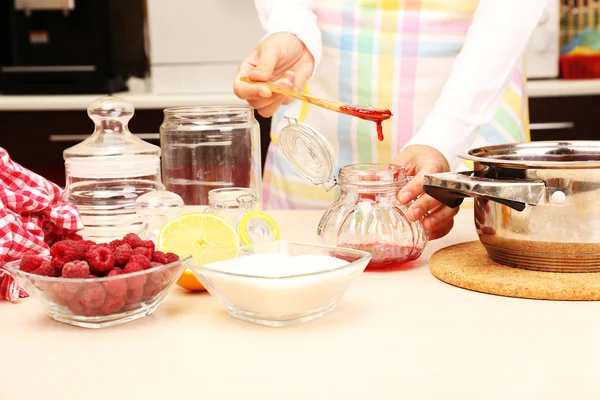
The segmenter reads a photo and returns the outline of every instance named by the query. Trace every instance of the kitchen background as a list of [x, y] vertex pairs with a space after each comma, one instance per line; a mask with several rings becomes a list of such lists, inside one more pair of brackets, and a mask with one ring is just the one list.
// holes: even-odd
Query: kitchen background
[[[131, 131], [150, 142], [158, 144], [158, 130], [163, 118], [162, 109], [179, 105], [242, 104], [232, 93], [232, 79], [242, 58], [246, 56], [264, 34], [252, 0], [2, 0], [0, 6], [0, 143], [16, 161], [59, 184], [64, 185], [64, 167], [62, 151], [91, 134], [93, 126], [85, 111], [90, 102], [108, 92], [123, 96], [133, 103], [136, 113], [130, 124]], [[600, 21], [600, 0], [549, 0], [549, 5], [531, 40], [526, 54], [532, 140], [573, 139], [597, 139], [595, 129], [600, 123], [600, 41], [595, 38]], [[258, 117], [261, 127], [263, 158], [269, 143], [268, 120]]]

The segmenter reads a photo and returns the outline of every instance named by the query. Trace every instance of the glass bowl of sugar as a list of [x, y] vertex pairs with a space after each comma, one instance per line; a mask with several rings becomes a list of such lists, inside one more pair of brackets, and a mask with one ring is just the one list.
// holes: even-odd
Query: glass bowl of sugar
[[221, 260], [201, 265], [191, 260], [186, 263], [203, 285], [224, 307], [231, 316], [246, 321], [271, 326], [285, 326], [301, 322], [306, 322], [328, 314], [333, 310], [355, 278], [364, 271], [371, 257], [369, 252], [339, 247], [287, 241], [277, 241], [266, 244], [258, 244], [239, 247], [234, 252], [230, 249], [223, 251], [221, 257], [217, 254], [211, 254], [211, 259]]

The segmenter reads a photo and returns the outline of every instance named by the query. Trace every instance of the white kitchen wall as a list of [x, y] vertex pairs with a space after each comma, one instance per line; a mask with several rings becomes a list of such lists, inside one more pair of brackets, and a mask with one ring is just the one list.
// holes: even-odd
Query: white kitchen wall
[[257, 15], [253, 0], [148, 0], [148, 18], [149, 50], [153, 92], [162, 94], [173, 93], [229, 93], [240, 62], [255, 46], [263, 36], [264, 32]]

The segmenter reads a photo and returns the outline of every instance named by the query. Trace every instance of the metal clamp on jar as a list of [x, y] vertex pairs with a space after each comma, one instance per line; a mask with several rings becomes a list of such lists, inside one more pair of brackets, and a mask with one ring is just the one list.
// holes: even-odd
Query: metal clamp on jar
[[398, 192], [408, 181], [404, 168], [398, 165], [373, 163], [348, 165], [341, 168], [338, 177], [334, 177], [334, 155], [333, 150], [325, 138], [317, 131], [293, 118], [287, 118], [288, 124], [279, 134], [279, 144], [286, 158], [295, 171], [315, 185], [323, 185], [327, 191], [339, 185], [340, 196], [327, 210], [321, 219], [317, 232], [322, 244], [363, 250], [373, 254], [368, 269], [391, 269], [420, 256], [427, 242], [427, 237], [420, 221], [412, 223], [407, 216], [407, 209], [397, 199]]
[[600, 272], [600, 142], [536, 142], [498, 145], [474, 149], [457, 155], [474, 163], [474, 171], [460, 174], [447, 173], [426, 175], [424, 185], [425, 192], [450, 207], [458, 207], [465, 197], [473, 197], [475, 201], [475, 223], [479, 237], [492, 260], [500, 264], [534, 270], [554, 272]]

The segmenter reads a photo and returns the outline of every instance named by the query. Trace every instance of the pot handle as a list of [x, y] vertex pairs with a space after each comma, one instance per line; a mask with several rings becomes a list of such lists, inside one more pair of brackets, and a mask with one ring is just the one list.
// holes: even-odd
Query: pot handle
[[462, 173], [441, 173], [425, 175], [424, 180], [424, 192], [449, 207], [454, 208], [460, 206], [466, 197], [483, 198], [503, 204], [517, 211], [523, 211], [527, 205], [536, 205], [541, 203], [544, 199], [546, 188], [543, 181], [507, 180], [498, 180], [473, 176], [473, 171]]

